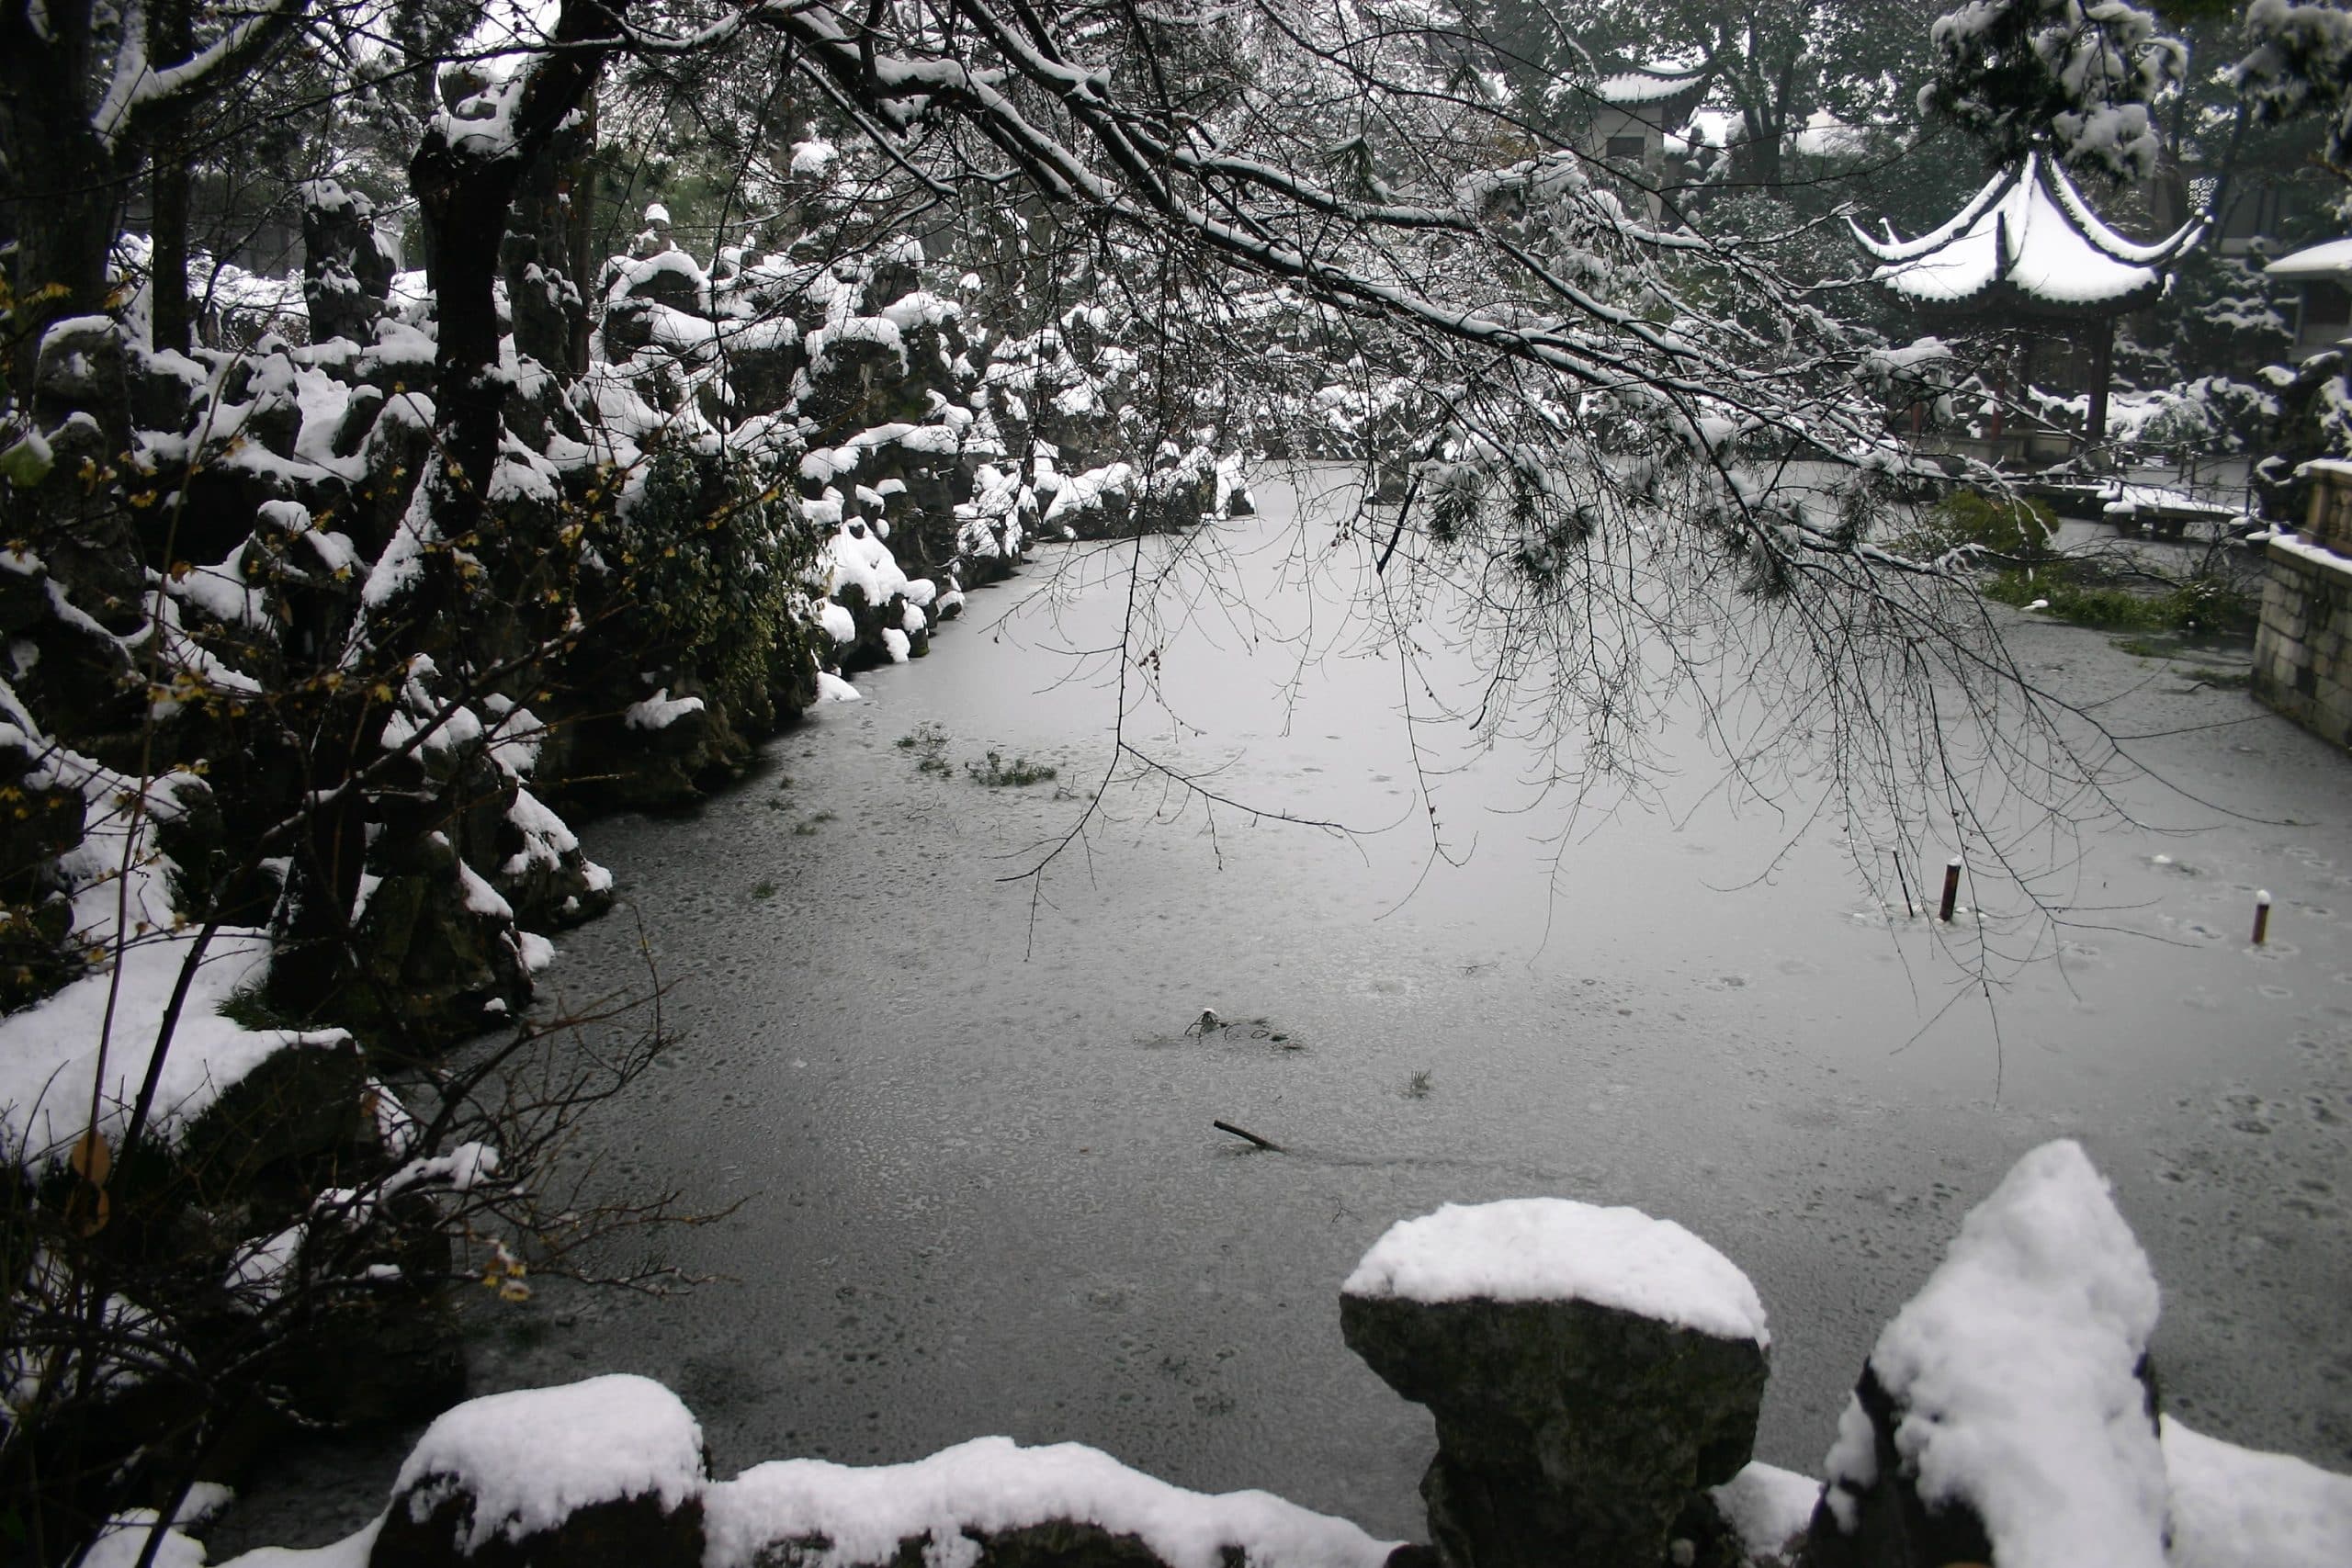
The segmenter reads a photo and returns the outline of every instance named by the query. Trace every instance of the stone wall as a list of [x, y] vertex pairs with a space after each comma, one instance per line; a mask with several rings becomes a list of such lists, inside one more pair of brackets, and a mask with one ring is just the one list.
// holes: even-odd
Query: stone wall
[[2296, 536], [2281, 535], [2271, 540], [2251, 689], [2258, 698], [2335, 745], [2352, 744], [2352, 560]]

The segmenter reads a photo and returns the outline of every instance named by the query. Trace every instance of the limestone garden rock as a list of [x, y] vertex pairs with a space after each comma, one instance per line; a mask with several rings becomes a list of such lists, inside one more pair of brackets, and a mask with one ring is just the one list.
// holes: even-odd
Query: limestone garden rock
[[2158, 1291], [2145, 1257], [2079, 1144], [2061, 1140], [2029, 1153], [1965, 1222], [1941, 1266], [1880, 1336], [1840, 1424], [1805, 1562], [1816, 1568], [1978, 1562], [2013, 1568], [2097, 1562], [2107, 1568], [2161, 1568], [2166, 1561], [2166, 1475], [2148, 1345], [2157, 1319]]
[[1625, 1209], [1538, 1198], [1442, 1210], [1391, 1227], [1342, 1287], [1345, 1340], [1400, 1394], [1432, 1410], [1440, 1446], [1422, 1483], [1433, 1544], [1448, 1568], [1553, 1568], [1563, 1562], [1646, 1568], [1667, 1562], [1679, 1516], [1700, 1506], [1701, 1490], [1729, 1481], [1749, 1461], [1766, 1380], [1768, 1336], [1762, 1306], [1744, 1274], [1683, 1227]]
[[305, 259], [303, 289], [313, 344], [337, 338], [367, 343], [390, 291], [393, 265], [376, 238], [373, 203], [369, 197], [330, 178], [304, 182], [300, 188]]

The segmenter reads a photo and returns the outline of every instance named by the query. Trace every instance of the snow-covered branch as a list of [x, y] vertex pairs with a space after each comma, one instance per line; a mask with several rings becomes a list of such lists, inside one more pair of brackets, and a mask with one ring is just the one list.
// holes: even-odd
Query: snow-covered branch
[[122, 14], [122, 34], [106, 92], [94, 113], [92, 124], [108, 147], [145, 135], [153, 127], [184, 115], [243, 78], [305, 14], [309, 0], [272, 0], [262, 9], [233, 23], [185, 61], [157, 64], [147, 51], [147, 0], [128, 0]]

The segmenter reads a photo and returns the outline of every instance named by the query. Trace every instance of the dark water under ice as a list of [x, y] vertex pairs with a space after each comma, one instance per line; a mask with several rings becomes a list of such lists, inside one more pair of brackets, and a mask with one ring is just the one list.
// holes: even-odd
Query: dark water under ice
[[[1759, 1455], [1815, 1471], [1875, 1330], [1921, 1282], [1962, 1215], [2029, 1146], [2078, 1136], [2111, 1180], [2166, 1290], [2159, 1359], [2171, 1407], [2211, 1434], [2352, 1465], [2352, 762], [2233, 691], [2119, 650], [2102, 635], [2020, 621], [2019, 661], [2127, 732], [2183, 731], [2134, 748], [2169, 780], [2126, 790], [2147, 828], [2095, 830], [2057, 891], [2081, 912], [2056, 958], [2007, 971], [1988, 1002], [1927, 922], [1888, 917], [1832, 822], [1729, 802], [1705, 747], [1669, 739], [1654, 801], [1568, 818], [1510, 745], [1464, 769], [1455, 739], [1424, 732], [1421, 777], [1396, 705], [1409, 682], [1313, 592], [1276, 591], [1289, 503], [1279, 494], [1226, 539], [1265, 625], [1203, 597], [1161, 655], [1168, 707], [1139, 704], [1128, 737], [1240, 805], [1385, 829], [1351, 838], [1258, 819], [1153, 779], [1111, 790], [1102, 817], [1036, 882], [1009, 881], [1074, 825], [1106, 763], [1116, 696], [1085, 650], [1116, 636], [1127, 554], [1048, 549], [1014, 581], [979, 593], [926, 660], [862, 677], [866, 702], [829, 705], [772, 748], [763, 773], [690, 818], [608, 820], [586, 835], [633, 908], [566, 939], [549, 982], [577, 998], [640, 978], [640, 919], [684, 1040], [642, 1093], [600, 1115], [592, 1134], [616, 1178], [740, 1210], [664, 1244], [676, 1262], [727, 1278], [684, 1301], [564, 1295], [475, 1313], [484, 1390], [627, 1369], [668, 1381], [699, 1413], [722, 1472], [785, 1454], [898, 1461], [981, 1433], [1083, 1441], [1187, 1487], [1270, 1489], [1391, 1535], [1413, 1533], [1431, 1429], [1341, 1346], [1337, 1284], [1384, 1226], [1444, 1201], [1544, 1193], [1635, 1205], [1690, 1225], [1749, 1271], [1772, 1314], [1774, 1367]], [[379, 1507], [398, 1448], [302, 1461], [235, 1529], [288, 1543], [322, 1540]], [[986, 790], [963, 772], [989, 750], [1057, 765], [1059, 784]], [[2047, 936], [2014, 888], [1982, 887], [1998, 939], [2021, 948]], [[929, 724], [944, 733], [945, 778], [896, 743]], [[2256, 887], [2277, 896], [2271, 946], [2246, 945]], [[1211, 1129], [1221, 1118], [1286, 1146], [1262, 1154]], [[1432, 859], [1428, 785], [1443, 842], [1466, 863]], [[1236, 1026], [1188, 1031], [1204, 1008]]]

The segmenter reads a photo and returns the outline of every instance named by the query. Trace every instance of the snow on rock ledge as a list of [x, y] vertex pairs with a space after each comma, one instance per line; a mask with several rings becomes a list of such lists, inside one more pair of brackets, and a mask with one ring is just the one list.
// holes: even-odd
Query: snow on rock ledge
[[[707, 1494], [707, 1568], [752, 1568], [752, 1564], [791, 1564], [797, 1568], [871, 1568], [916, 1559], [968, 1568], [1036, 1544], [1039, 1532], [1054, 1531], [1062, 1561], [1106, 1560], [1128, 1540], [1170, 1568], [1220, 1568], [1238, 1560], [1259, 1568], [1378, 1568], [1394, 1548], [1345, 1521], [1316, 1514], [1261, 1491], [1209, 1495], [1186, 1491], [1128, 1469], [1098, 1450], [1071, 1443], [1024, 1449], [1005, 1437], [967, 1442], [910, 1464], [859, 1469], [812, 1460], [788, 1460], [760, 1465]], [[1078, 1535], [1096, 1532], [1104, 1538], [1093, 1552]]]
[[1770, 1347], [1764, 1308], [1749, 1279], [1716, 1249], [1680, 1225], [1627, 1207], [1600, 1207], [1567, 1200], [1541, 1198], [1442, 1207], [1436, 1213], [1394, 1224], [1364, 1257], [1341, 1288], [1345, 1296], [1392, 1297], [1428, 1303], [1469, 1300], [1589, 1302], [1722, 1338], [1747, 1339]]
[[888, 1568], [917, 1562], [933, 1568], [1380, 1568], [1396, 1549], [1345, 1521], [1312, 1513], [1263, 1492], [1197, 1495], [1130, 1470], [1100, 1451], [1072, 1444], [1024, 1449], [1004, 1437], [977, 1439], [909, 1464], [862, 1469], [807, 1459], [759, 1464], [728, 1483], [710, 1483], [696, 1420], [671, 1391], [640, 1376], [609, 1375], [570, 1385], [481, 1397], [448, 1411], [430, 1427], [402, 1467], [387, 1514], [344, 1542], [305, 1552], [265, 1548], [223, 1568]]
[[2062, 1140], [2030, 1152], [1963, 1224], [1941, 1267], [1880, 1336], [1826, 1462], [1830, 1485], [1814, 1526], [1814, 1553], [1826, 1568], [1840, 1562], [1986, 1561], [2010, 1568], [2165, 1568], [2167, 1486], [2146, 1348], [2158, 1317], [2158, 1290], [2145, 1258], [2080, 1145]]
[[1523, 1200], [1454, 1208], [1391, 1227], [1343, 1286], [1342, 1325], [1347, 1343], [1401, 1395], [1430, 1408], [1440, 1445], [1423, 1483], [1431, 1538], [1443, 1560], [1490, 1568], [1555, 1568], [1559, 1562], [1663, 1562], [1679, 1518], [1705, 1506], [1702, 1490], [1732, 1481], [1750, 1460], [1767, 1373], [1765, 1316], [1752, 1287], [1736, 1267], [1682, 1227], [1634, 1212], [1552, 1200]]
[[[89, 1125], [92, 1087], [103, 1060], [97, 1130], [119, 1145], [155, 1049], [155, 1028], [195, 947], [197, 932], [153, 935], [119, 953], [118, 972], [101, 971], [78, 979], [39, 1003], [0, 1020], [0, 1154], [33, 1172], [59, 1159]], [[237, 993], [258, 984], [269, 955], [269, 943], [257, 932], [232, 929], [217, 935], [196, 968], [157, 1082], [150, 1127], [154, 1134], [175, 1144], [219, 1101], [250, 1081], [277, 1076], [300, 1077], [326, 1102], [356, 1103], [361, 1074], [351, 1035], [341, 1030], [248, 1029], [220, 1010]], [[115, 1009], [115, 1031], [102, 1056], [100, 1044], [109, 1004]]]
[[2168, 1416], [2162, 1418], [2161, 1443], [2168, 1478], [2172, 1535], [2170, 1568], [2340, 1568], [2352, 1562], [2352, 1478], [2320, 1469], [2297, 1458], [2244, 1449], [2196, 1433]]

